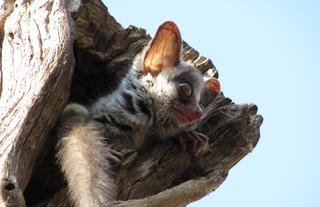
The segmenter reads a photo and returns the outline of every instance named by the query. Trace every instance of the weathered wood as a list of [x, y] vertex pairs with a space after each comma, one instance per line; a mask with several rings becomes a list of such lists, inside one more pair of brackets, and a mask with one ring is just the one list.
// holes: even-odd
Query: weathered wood
[[[6, 172], [2, 178], [4, 189], [11, 189], [13, 183], [17, 191], [1, 193], [2, 199], [11, 194], [12, 202], [24, 206], [20, 188], [24, 193], [27, 206], [71, 206], [69, 200], [65, 183], [54, 158], [56, 138], [53, 134], [47, 136], [68, 97], [70, 78], [73, 67], [72, 57], [73, 53], [75, 58], [74, 75], [72, 80], [69, 101], [87, 104], [102, 94], [108, 93], [116, 87], [119, 81], [123, 77], [136, 54], [148, 43], [149, 37], [145, 30], [131, 26], [124, 30], [109, 13], [107, 9], [100, 0], [83, 0], [81, 9], [73, 14], [76, 30], [75, 40], [72, 54], [72, 22], [63, 4], [57, 0], [34, 1], [30, 4], [20, 0], [6, 24], [3, 53], [2, 84], [3, 90], [0, 101], [0, 115], [1, 119], [0, 130], [1, 139], [0, 148], [1, 171]], [[206, 107], [206, 115], [197, 129], [210, 137], [210, 151], [202, 156], [196, 157], [187, 151], [183, 151], [177, 142], [173, 140], [153, 145], [141, 152], [135, 152], [117, 146], [125, 155], [120, 165], [115, 166], [116, 180], [119, 188], [117, 206], [184, 206], [193, 201], [201, 198], [219, 186], [227, 176], [229, 169], [233, 166], [254, 148], [259, 138], [259, 129], [263, 118], [257, 114], [257, 107], [253, 104], [236, 105], [222, 94], [217, 97], [209, 93], [202, 102]], [[185, 43], [183, 58], [207, 75], [218, 77], [218, 74], [210, 59], [198, 55], [200, 54]], [[75, 1], [69, 8], [74, 4], [76, 9], [79, 2]], [[29, 182], [31, 172], [32, 176]]]
[[69, 91], [69, 87], [74, 65], [72, 48], [73, 40], [71, 33], [73, 30], [70, 17], [63, 2], [58, 0], [36, 1], [17, 0], [14, 5], [14, 10], [7, 19], [5, 25], [5, 33], [3, 39], [1, 78], [1, 86], [2, 90], [0, 100], [0, 168], [1, 188], [0, 206], [12, 206], [10, 199], [11, 191], [23, 191], [29, 181], [35, 161], [39, 155], [44, 143], [43, 138], [47, 136], [54, 125], [60, 112], [68, 99]]
[[215, 172], [205, 177], [200, 178], [196, 180], [189, 180], [181, 184], [165, 190], [155, 195], [151, 196], [141, 199], [134, 199], [127, 201], [116, 201], [114, 207], [138, 207], [142, 206], [155, 207], [164, 207], [164, 203], [166, 207], [181, 207], [185, 206], [191, 202], [195, 200], [199, 199], [206, 195], [213, 190], [215, 190], [225, 179], [227, 175], [223, 172]]
[[2, 37], [4, 34], [4, 25], [5, 21], [9, 15], [10, 15], [13, 10], [14, 6], [14, 0], [0, 0], [0, 36]]

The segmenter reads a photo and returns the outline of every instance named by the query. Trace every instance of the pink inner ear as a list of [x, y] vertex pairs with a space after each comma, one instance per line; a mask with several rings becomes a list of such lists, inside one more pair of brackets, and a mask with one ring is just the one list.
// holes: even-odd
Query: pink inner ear
[[178, 28], [174, 22], [168, 21], [159, 26], [156, 34], [151, 43], [146, 53], [144, 60], [144, 67], [146, 72], [150, 72], [154, 77], [164, 69], [169, 69], [174, 67], [179, 64], [181, 49], [181, 36]]
[[211, 78], [207, 80], [205, 84], [205, 88], [206, 88], [218, 94], [219, 93], [221, 88], [220, 86], [220, 82], [215, 78]]

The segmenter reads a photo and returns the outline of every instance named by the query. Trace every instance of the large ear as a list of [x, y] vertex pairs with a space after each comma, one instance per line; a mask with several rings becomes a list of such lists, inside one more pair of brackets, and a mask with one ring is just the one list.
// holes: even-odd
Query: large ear
[[174, 67], [178, 65], [180, 60], [182, 42], [181, 37], [179, 30], [177, 26], [174, 22], [168, 21], [159, 26], [159, 27], [154, 38], [153, 39], [146, 52], [144, 59], [144, 68], [146, 72], [150, 72], [153, 76], [157, 76], [163, 69], [169, 69]]
[[213, 92], [217, 94], [219, 94], [221, 89], [220, 82], [215, 78], [208, 78], [210, 79], [206, 80], [205, 84], [205, 88], [208, 89]]

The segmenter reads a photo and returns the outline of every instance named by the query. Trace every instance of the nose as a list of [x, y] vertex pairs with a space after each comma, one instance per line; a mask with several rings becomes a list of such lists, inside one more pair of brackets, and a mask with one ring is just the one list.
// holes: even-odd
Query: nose
[[192, 115], [194, 119], [198, 119], [202, 117], [203, 115], [203, 107], [199, 104], [198, 104], [194, 105], [194, 106]]

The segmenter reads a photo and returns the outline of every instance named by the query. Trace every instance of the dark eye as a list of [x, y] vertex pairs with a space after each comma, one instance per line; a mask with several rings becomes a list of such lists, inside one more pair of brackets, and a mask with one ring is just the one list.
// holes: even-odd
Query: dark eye
[[192, 93], [192, 89], [190, 85], [187, 83], [180, 83], [179, 86], [181, 91], [186, 97], [190, 97]]

